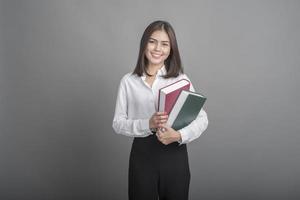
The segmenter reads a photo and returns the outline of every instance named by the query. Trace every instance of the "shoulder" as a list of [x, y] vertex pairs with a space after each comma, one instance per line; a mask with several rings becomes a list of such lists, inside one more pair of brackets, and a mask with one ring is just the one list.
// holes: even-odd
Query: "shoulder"
[[191, 82], [190, 78], [184, 73], [180, 73], [182, 74], [179, 74], [177, 78], [178, 80], [182, 79], [186, 79]]
[[124, 86], [136, 81], [136, 79], [137, 81], [139, 77], [135, 74], [134, 74], [131, 72], [130, 72], [126, 74], [121, 78], [120, 82], [121, 83], [119, 84]]
[[178, 76], [174, 77], [167, 78], [165, 79], [171, 82], [175, 82], [178, 81], [182, 79], [185, 79], [189, 81], [190, 82], [191, 82], [190, 78], [185, 74], [184, 73], [180, 73]]
[[190, 90], [190, 91], [195, 92], [195, 89], [193, 85], [191, 80], [190, 79], [185, 73], [181, 73], [177, 78], [179, 79], [177, 80], [184, 79], [185, 79], [189, 81], [191, 85]]
[[133, 72], [130, 72], [126, 74], [121, 78], [121, 84], [123, 82], [127, 82], [132, 80], [137, 79], [138, 76], [134, 74], [131, 73]]

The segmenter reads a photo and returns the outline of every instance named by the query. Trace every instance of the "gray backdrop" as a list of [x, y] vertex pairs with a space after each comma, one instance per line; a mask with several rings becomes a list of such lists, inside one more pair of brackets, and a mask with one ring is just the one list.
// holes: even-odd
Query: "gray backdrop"
[[191, 172], [190, 199], [219, 200], [229, 199], [233, 200], [300, 199], [300, 173], [300, 119], [299, 115], [300, 57], [300, 1], [285, 0], [277, 1], [266, 0], [190, 1], [121, 1], [80, 1], [2, 0], [0, 14], [0, 154], [0, 200], [27, 199], [65, 200], [82, 199], [101, 199], [114, 200], [127, 199], [127, 181], [128, 161], [132, 138], [115, 134], [111, 127], [118, 85], [122, 76], [133, 69], [137, 58], [140, 38], [147, 25], [154, 20], [161, 19], [169, 21], [175, 28], [185, 70], [197, 90], [209, 97], [205, 106], [209, 119], [209, 128], [200, 138], [188, 145]]

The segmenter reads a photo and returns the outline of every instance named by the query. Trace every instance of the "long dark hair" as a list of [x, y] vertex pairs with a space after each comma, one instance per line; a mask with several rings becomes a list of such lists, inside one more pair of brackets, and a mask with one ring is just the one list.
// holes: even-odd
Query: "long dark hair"
[[145, 55], [145, 50], [147, 46], [149, 39], [153, 32], [157, 31], [158, 30], [164, 30], [167, 34], [170, 40], [170, 53], [168, 57], [165, 61], [165, 65], [167, 73], [163, 78], [176, 77], [181, 73], [183, 73], [183, 69], [182, 66], [179, 52], [176, 38], [174, 29], [172, 27], [168, 22], [164, 21], [154, 21], [146, 28], [141, 39], [139, 53], [137, 63], [135, 68], [133, 74], [137, 74], [138, 76], [142, 76], [144, 72], [145, 73], [150, 76], [147, 72], [148, 60]]

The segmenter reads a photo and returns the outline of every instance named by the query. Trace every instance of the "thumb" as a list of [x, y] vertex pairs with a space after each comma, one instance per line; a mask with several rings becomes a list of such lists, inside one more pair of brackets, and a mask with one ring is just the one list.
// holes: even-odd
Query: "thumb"
[[162, 124], [162, 128], [166, 129], [167, 130], [171, 129], [170, 128], [167, 124]]

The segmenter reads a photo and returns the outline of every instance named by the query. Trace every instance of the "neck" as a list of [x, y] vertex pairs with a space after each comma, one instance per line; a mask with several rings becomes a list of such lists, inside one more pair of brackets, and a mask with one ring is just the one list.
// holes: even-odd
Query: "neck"
[[160, 69], [165, 65], [148, 65], [147, 70], [148, 74], [153, 75], [155, 75], [159, 69]]

